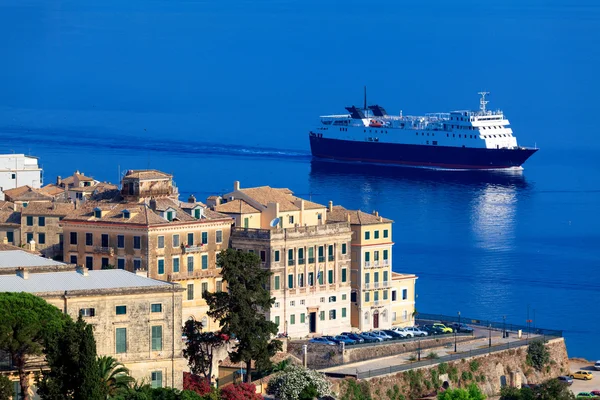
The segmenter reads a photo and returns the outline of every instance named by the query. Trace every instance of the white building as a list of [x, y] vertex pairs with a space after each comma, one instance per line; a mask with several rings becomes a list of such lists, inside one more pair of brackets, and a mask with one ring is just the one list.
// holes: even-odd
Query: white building
[[4, 190], [12, 189], [21, 186], [27, 185], [33, 188], [39, 189], [42, 184], [42, 170], [38, 165], [38, 158], [31, 156], [27, 156], [23, 154], [0, 154], [0, 200], [4, 200]]

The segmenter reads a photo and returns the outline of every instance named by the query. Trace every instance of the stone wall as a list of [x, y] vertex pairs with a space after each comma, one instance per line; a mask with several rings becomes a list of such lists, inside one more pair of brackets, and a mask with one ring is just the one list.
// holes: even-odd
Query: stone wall
[[[419, 341], [395, 341], [377, 345], [354, 347], [345, 347], [343, 352], [341, 346], [336, 346], [316, 344], [304, 342], [290, 342], [287, 351], [303, 361], [303, 345], [308, 343], [308, 354], [307, 367], [314, 369], [320, 369], [336, 365], [352, 363], [365, 360], [390, 356], [405, 353], [416, 353], [419, 346]], [[422, 358], [428, 353], [431, 348], [443, 346], [447, 344], [454, 343], [454, 336], [447, 336], [438, 338], [424, 339], [420, 341], [421, 351]], [[473, 336], [459, 336], [457, 342], [461, 342], [473, 340]]]
[[[436, 387], [447, 385], [451, 387], [465, 387], [473, 383], [477, 384], [487, 396], [497, 395], [503, 386], [508, 385], [519, 387], [524, 383], [539, 383], [569, 372], [568, 358], [565, 343], [563, 338], [548, 341], [547, 346], [550, 353], [550, 363], [541, 371], [537, 371], [526, 363], [527, 346], [506, 350], [484, 355], [466, 358], [443, 365], [439, 364], [409, 371], [366, 379], [358, 383], [367, 387], [373, 400], [390, 400], [395, 399], [394, 393], [401, 393], [408, 399], [415, 399], [435, 392]], [[349, 380], [337, 380], [334, 389], [337, 393], [344, 393], [348, 390]], [[437, 377], [438, 383], [432, 383]]]

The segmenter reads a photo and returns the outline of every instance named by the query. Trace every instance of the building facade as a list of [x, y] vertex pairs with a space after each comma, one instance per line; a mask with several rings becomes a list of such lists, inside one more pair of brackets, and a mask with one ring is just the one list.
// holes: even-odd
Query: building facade
[[28, 185], [34, 188], [39, 189], [43, 183], [42, 178], [42, 170], [39, 166], [37, 157], [27, 156], [23, 154], [0, 154], [0, 200], [4, 200], [4, 191], [10, 189], [16, 188], [20, 186]]
[[347, 222], [335, 223], [327, 220], [327, 207], [297, 197], [288, 189], [275, 189], [268, 186], [244, 189], [236, 181], [233, 191], [222, 196], [209, 198], [209, 204], [218, 212], [229, 215], [236, 221], [231, 236], [231, 247], [238, 250], [256, 253], [260, 258], [265, 268], [272, 272], [270, 287], [271, 294], [276, 302], [267, 314], [268, 319], [278, 324], [280, 333], [286, 333], [292, 337], [304, 337], [316, 334], [337, 334], [350, 329], [350, 245], [352, 232]]
[[21, 208], [20, 228], [20, 239], [21, 243], [29, 243], [33, 240], [36, 244], [36, 249], [40, 251], [44, 256], [52, 258], [56, 256], [63, 257], [63, 230], [61, 224], [62, 219], [67, 215], [74, 210], [74, 204], [61, 202], [32, 202], [26, 207]]

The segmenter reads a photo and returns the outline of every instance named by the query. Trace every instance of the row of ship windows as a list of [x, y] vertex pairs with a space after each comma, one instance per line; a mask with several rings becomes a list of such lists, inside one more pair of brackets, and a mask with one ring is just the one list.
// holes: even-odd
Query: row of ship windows
[[478, 127], [472, 126], [452, 125], [445, 125], [445, 127], [448, 127], [452, 129], [472, 130], [487, 129], [501, 129], [505, 127], [499, 126], [491, 126], [485, 127], [487, 126]]

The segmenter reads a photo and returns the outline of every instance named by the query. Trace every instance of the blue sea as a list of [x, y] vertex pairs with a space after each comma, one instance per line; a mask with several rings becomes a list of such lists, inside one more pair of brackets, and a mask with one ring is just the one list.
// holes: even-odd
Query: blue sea
[[[290, 188], [298, 195], [326, 205], [328, 201], [369, 212], [375, 210], [394, 221], [394, 271], [417, 273], [417, 310], [481, 318], [524, 324], [529, 316], [537, 327], [564, 329], [570, 355], [600, 360], [600, 141], [597, 120], [600, 60], [600, 4], [595, 0], [442, 0], [318, 1], [314, 0], [234, 1], [84, 1], [0, 0], [0, 153], [22, 152], [40, 157], [46, 184], [79, 170], [98, 179], [116, 182], [125, 169], [154, 168], [173, 173], [184, 198], [193, 193], [198, 199], [231, 190], [236, 179], [245, 187], [264, 185]], [[478, 107], [477, 91], [491, 91], [489, 108], [503, 108], [521, 145], [538, 146], [541, 150], [526, 163], [524, 171], [500, 172], [442, 171], [316, 161], [310, 157], [307, 133], [321, 114], [340, 113], [345, 105], [362, 104], [362, 87], [367, 85], [369, 99], [394, 113], [417, 114]]]

